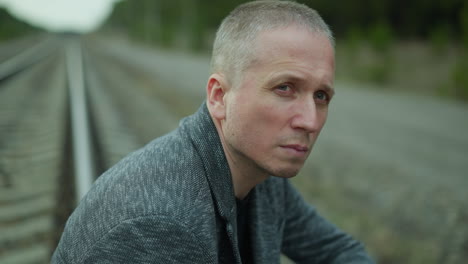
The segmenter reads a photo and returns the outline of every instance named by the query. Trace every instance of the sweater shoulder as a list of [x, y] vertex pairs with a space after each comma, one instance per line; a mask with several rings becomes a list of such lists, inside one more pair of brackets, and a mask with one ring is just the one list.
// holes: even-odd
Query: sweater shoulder
[[213, 205], [209, 187], [204, 174], [203, 164], [195, 149], [188, 138], [177, 130], [151, 142], [141, 149], [127, 156], [106, 172], [100, 176], [91, 189], [85, 196], [69, 219], [59, 247], [67, 248], [72, 251], [68, 255], [81, 252], [107, 234], [116, 227], [133, 219], [165, 217], [183, 223], [204, 221], [209, 223], [213, 214]]

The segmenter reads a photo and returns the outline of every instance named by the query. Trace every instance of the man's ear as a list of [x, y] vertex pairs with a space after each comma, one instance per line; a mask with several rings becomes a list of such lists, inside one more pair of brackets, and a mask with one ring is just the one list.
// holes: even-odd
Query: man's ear
[[225, 119], [226, 113], [226, 93], [229, 87], [228, 88], [227, 82], [225, 78], [222, 74], [215, 73], [210, 76], [208, 80], [206, 89], [207, 93], [207, 105], [210, 112], [213, 117], [219, 120]]

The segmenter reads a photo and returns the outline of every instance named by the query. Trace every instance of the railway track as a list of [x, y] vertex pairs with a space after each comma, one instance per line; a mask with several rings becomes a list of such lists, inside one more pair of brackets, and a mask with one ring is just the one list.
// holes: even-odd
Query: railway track
[[60, 161], [63, 155], [62, 145], [65, 138], [64, 125], [66, 111], [64, 97], [65, 74], [63, 72], [63, 60], [58, 53], [41, 62], [24, 70], [21, 74], [2, 82], [0, 90], [0, 175], [0, 263], [37, 263], [38, 259], [46, 259], [50, 250], [49, 246], [55, 226], [54, 217], [56, 206], [56, 193], [60, 187], [57, 183], [63, 169]]
[[[30, 53], [32, 58], [20, 53], [20, 58], [11, 57], [0, 79], [0, 263], [49, 263], [51, 255], [59, 239], [66, 220], [76, 204], [99, 174], [130, 152], [140, 147], [153, 138], [169, 131], [177, 125], [178, 118], [152, 95], [138, 90], [133, 82], [152, 79], [116, 65], [112, 58], [99, 55], [84, 49], [80, 42], [75, 39], [55, 40], [55, 48], [51, 50], [51, 44], [47, 43], [48, 50], [45, 55], [37, 56], [37, 44]], [[155, 83], [147, 83], [154, 87]]]

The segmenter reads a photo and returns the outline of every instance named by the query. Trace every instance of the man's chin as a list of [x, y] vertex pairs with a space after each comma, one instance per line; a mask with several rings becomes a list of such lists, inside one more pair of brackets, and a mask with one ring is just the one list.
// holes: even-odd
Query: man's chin
[[280, 168], [282, 169], [277, 169], [270, 174], [273, 176], [283, 178], [291, 178], [297, 175], [299, 172], [301, 168]]

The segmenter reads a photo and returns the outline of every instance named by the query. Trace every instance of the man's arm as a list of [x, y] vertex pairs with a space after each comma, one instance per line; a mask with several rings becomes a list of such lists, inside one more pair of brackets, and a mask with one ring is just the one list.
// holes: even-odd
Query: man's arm
[[286, 217], [283, 237], [282, 252], [287, 256], [297, 263], [331, 263], [335, 264], [342, 263], [374, 263], [365, 251], [364, 246], [349, 235], [343, 232], [319, 215], [313, 207], [306, 203], [295, 188], [286, 180], [286, 196], [285, 213]]
[[[139, 217], [139, 218], [128, 220], [118, 225], [88, 248], [90, 249], [86, 252], [79, 252], [78, 258], [71, 258], [70, 251], [76, 250], [76, 248], [59, 247], [54, 254], [52, 259], [52, 263], [62, 264], [63, 263], [71, 264], [78, 263], [137, 263], [217, 263], [216, 252], [211, 251], [204, 247], [203, 240], [197, 237], [187, 226], [182, 223], [162, 217]], [[87, 243], [87, 241], [82, 241], [79, 243]]]

